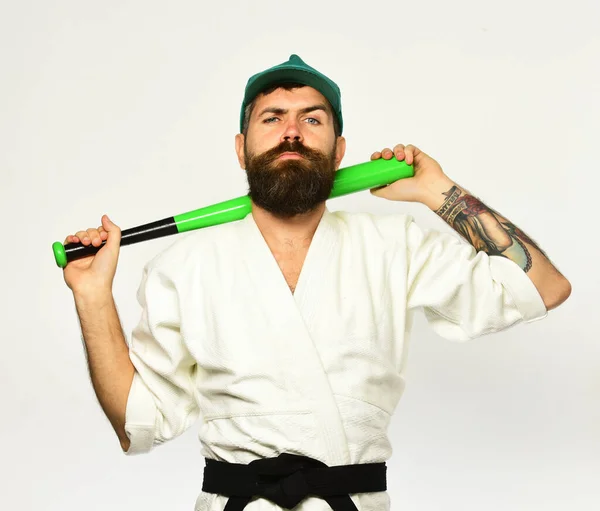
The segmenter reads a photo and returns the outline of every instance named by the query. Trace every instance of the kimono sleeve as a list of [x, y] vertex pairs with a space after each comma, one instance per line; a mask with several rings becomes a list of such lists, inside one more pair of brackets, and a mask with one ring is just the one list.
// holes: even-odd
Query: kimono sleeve
[[183, 341], [180, 329], [180, 310], [177, 290], [173, 280], [160, 270], [147, 265], [144, 269], [137, 296], [142, 309], [141, 319], [133, 330], [129, 349], [130, 357], [135, 368], [134, 376], [127, 403], [125, 430], [131, 443], [126, 455], [146, 453], [156, 446], [180, 435], [192, 425], [200, 415], [194, 393], [193, 380], [196, 363]]
[[477, 252], [473, 246], [453, 234], [422, 229], [408, 216], [406, 233], [407, 263], [407, 309], [421, 308], [430, 326], [442, 337], [450, 340], [463, 341], [503, 330], [520, 323], [528, 323], [544, 318], [548, 313], [539, 292], [525, 272], [513, 261], [502, 256], [491, 256], [484, 252]]

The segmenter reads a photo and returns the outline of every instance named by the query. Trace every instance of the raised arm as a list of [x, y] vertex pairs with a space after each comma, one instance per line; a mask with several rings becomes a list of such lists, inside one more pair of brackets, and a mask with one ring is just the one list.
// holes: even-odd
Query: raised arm
[[127, 402], [135, 371], [129, 353], [113, 297], [112, 290], [120, 249], [121, 230], [104, 214], [100, 228], [91, 228], [66, 237], [65, 243], [77, 242], [98, 247], [104, 239], [107, 244], [95, 255], [70, 262], [63, 271], [66, 284], [72, 290], [85, 347], [90, 377], [98, 400], [104, 412], [114, 429], [123, 450], [127, 451], [130, 442], [125, 430]]
[[548, 310], [558, 307], [571, 295], [571, 283], [563, 276], [533, 240], [512, 222], [487, 206], [469, 192], [451, 180], [436, 161], [413, 145], [406, 146], [399, 144], [394, 147], [393, 153], [388, 147], [381, 152], [372, 153], [371, 159], [389, 159], [393, 156], [410, 164], [414, 164], [415, 177], [400, 180], [388, 186], [372, 190], [372, 194], [390, 200], [416, 202], [420, 202], [427, 206], [445, 221], [478, 251], [482, 251], [492, 255], [506, 257], [520, 266], [536, 287]]

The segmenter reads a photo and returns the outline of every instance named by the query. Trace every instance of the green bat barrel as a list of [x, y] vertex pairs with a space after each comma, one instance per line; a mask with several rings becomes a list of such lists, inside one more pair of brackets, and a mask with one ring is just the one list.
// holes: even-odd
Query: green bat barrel
[[[248, 194], [172, 217], [131, 228], [122, 230], [120, 246], [124, 246], [176, 234], [243, 219], [251, 210], [251, 201]], [[397, 180], [414, 176], [413, 166], [393, 158], [389, 160], [379, 159], [347, 167], [337, 171], [333, 187], [329, 199], [390, 184]], [[101, 245], [97, 247], [80, 243], [71, 243], [64, 245], [60, 242], [55, 242], [52, 247], [57, 266], [63, 268], [71, 261], [95, 254], [105, 245], [106, 241], [102, 241]]]

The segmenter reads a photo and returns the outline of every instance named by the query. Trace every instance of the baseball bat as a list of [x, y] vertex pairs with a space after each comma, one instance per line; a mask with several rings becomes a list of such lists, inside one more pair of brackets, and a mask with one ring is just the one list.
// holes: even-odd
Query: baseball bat
[[[121, 231], [120, 247], [140, 242], [243, 219], [251, 210], [251, 198], [247, 195], [239, 197], [174, 216]], [[339, 169], [336, 173], [333, 187], [329, 199], [390, 184], [397, 180], [414, 176], [414, 167], [393, 157], [389, 160], [379, 159]], [[63, 268], [71, 261], [95, 254], [106, 244], [104, 239], [99, 247], [80, 243], [69, 243], [64, 245], [58, 241], [52, 244], [55, 261], [58, 267]]]

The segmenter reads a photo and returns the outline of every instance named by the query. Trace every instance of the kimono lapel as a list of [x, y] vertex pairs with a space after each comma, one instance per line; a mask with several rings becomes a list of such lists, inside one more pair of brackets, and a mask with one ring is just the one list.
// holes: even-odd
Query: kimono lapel
[[294, 294], [291, 293], [283, 275], [263, 236], [250, 213], [239, 224], [241, 258], [245, 260], [250, 284], [257, 290], [256, 297], [269, 312], [272, 318], [271, 327], [276, 329], [275, 338], [280, 339], [273, 348], [279, 351], [281, 360], [286, 361], [286, 374], [296, 390], [300, 389], [303, 399], [312, 407], [323, 442], [322, 461], [330, 465], [350, 463], [350, 458], [345, 433], [337, 405], [332, 392], [327, 374], [324, 369], [314, 334], [311, 330], [312, 319], [318, 309], [320, 294], [326, 290], [327, 273], [336, 262], [335, 255], [338, 251], [339, 233], [336, 227], [336, 217], [326, 209], [314, 235], [303, 265]]
[[320, 292], [327, 280], [328, 271], [336, 264], [335, 255], [339, 242], [339, 235], [335, 216], [326, 208], [316, 230], [310, 245], [293, 294], [290, 291], [284, 276], [275, 258], [271, 252], [251, 213], [246, 216], [240, 223], [240, 238], [242, 242], [242, 251], [247, 262], [251, 278], [268, 293], [280, 300], [295, 303], [305, 321], [309, 324], [318, 303]]
[[323, 216], [313, 237], [293, 296], [303, 317], [306, 324], [310, 325], [316, 309], [319, 305], [319, 298], [328, 280], [327, 276], [336, 264], [336, 255], [339, 243], [339, 233], [335, 216], [326, 208]]

